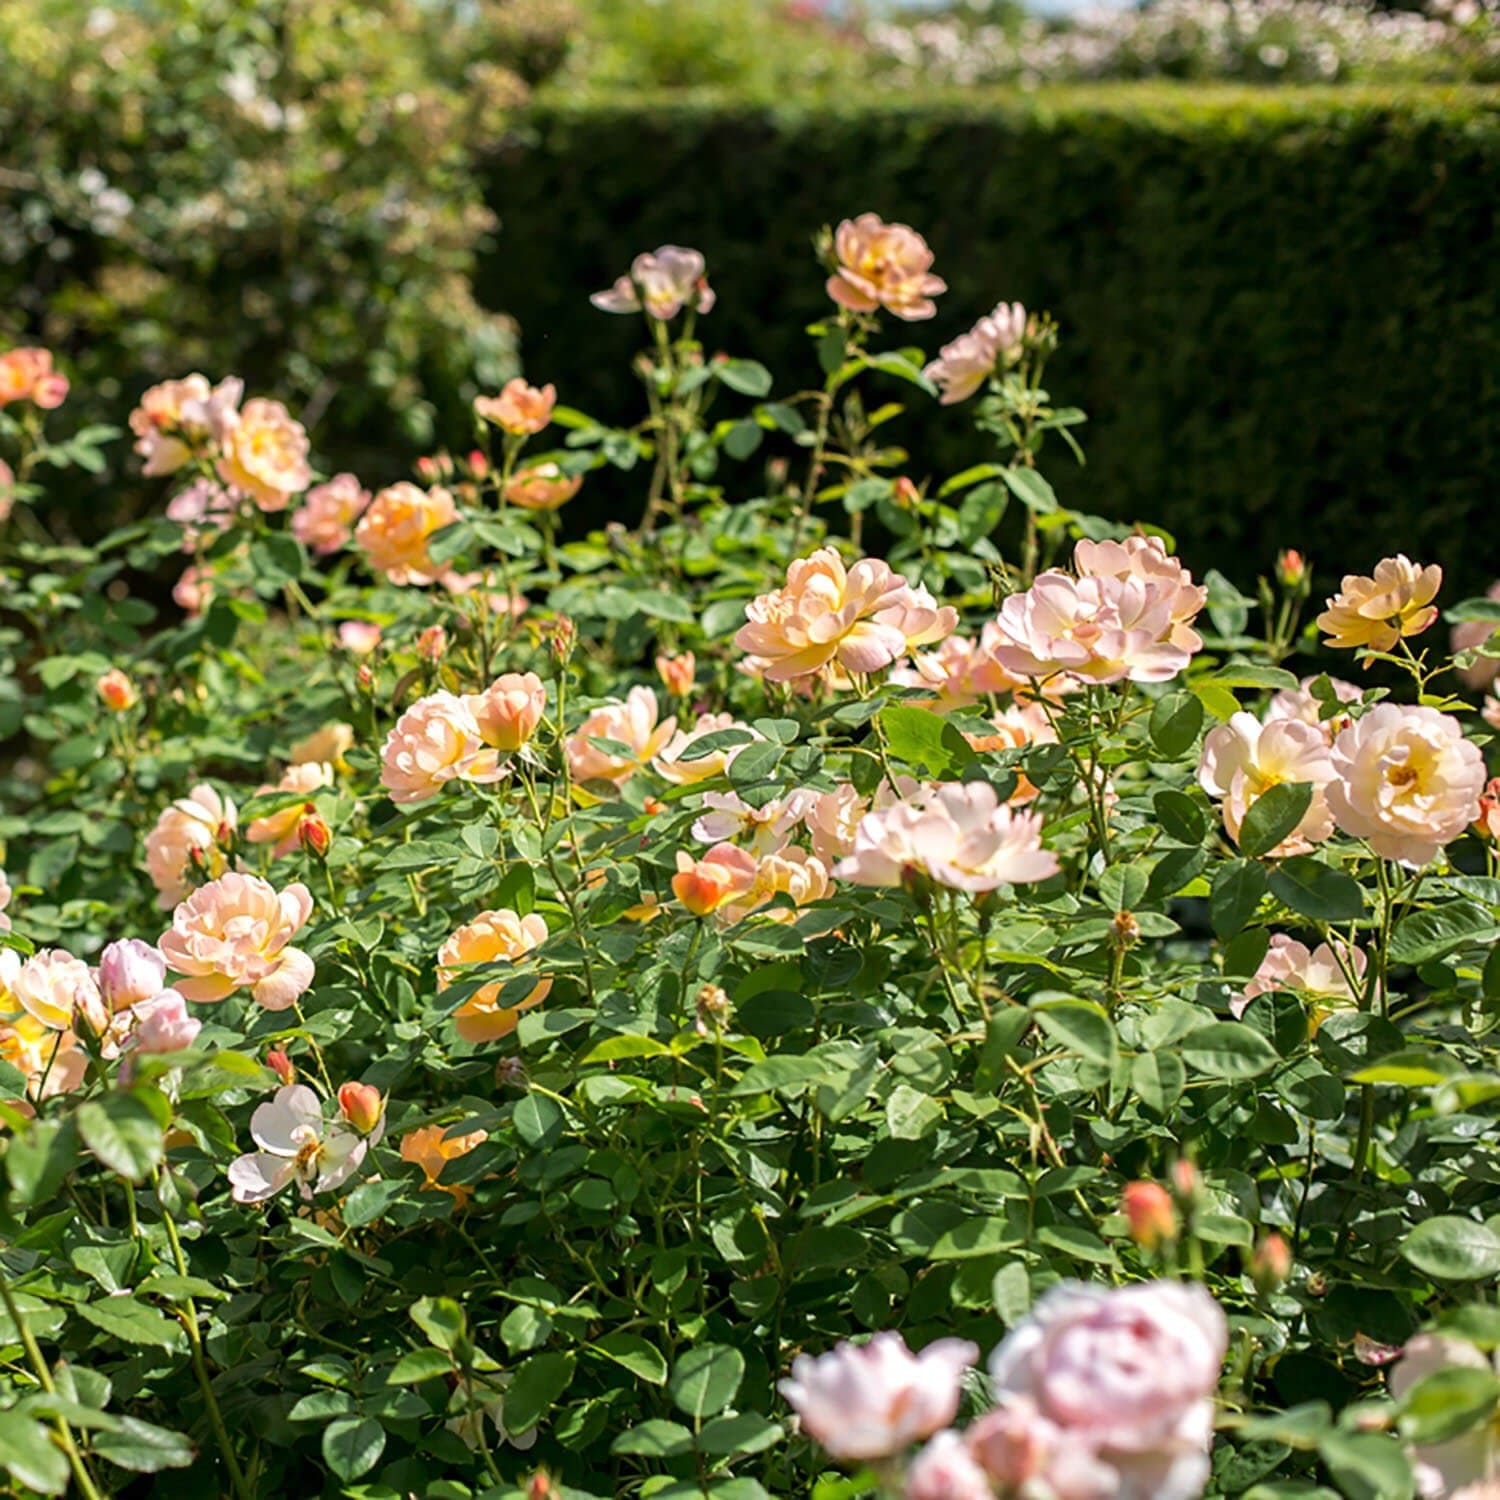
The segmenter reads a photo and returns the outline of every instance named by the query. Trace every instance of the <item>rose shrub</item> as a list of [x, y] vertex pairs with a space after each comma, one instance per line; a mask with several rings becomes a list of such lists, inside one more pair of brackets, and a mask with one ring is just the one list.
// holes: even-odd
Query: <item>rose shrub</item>
[[[161, 508], [88, 550], [48, 534], [48, 474], [105, 434], [67, 438], [67, 372], [25, 350], [0, 413], [6, 521], [0, 990], [0, 1461], [10, 1493], [418, 1496], [909, 1496], [913, 1500], [1285, 1500], [1494, 1494], [1500, 1263], [1498, 782], [1486, 781], [1500, 603], [1444, 600], [1435, 560], [1334, 558], [1343, 584], [1306, 624], [1312, 572], [1286, 552], [1249, 593], [1177, 556], [1169, 535], [1064, 509], [1044, 474], [1084, 419], [1043, 387], [1055, 324], [1003, 302], [930, 361], [908, 342], [945, 286], [919, 233], [860, 213], [818, 240], [830, 310], [813, 329], [825, 383], [776, 398], [762, 366], [703, 345], [712, 269], [677, 245], [643, 253], [595, 304], [644, 323], [642, 420], [612, 429], [520, 380], [475, 402], [474, 448], [373, 493], [356, 473], [326, 474], [296, 412], [214, 370], [150, 390], [127, 422]], [[980, 441], [970, 468], [925, 479], [893, 438], [901, 393], [970, 404]], [[606, 464], [638, 484], [640, 520], [566, 541], [558, 512]], [[766, 455], [754, 494], [720, 460]], [[1017, 547], [994, 539], [1013, 506]]]

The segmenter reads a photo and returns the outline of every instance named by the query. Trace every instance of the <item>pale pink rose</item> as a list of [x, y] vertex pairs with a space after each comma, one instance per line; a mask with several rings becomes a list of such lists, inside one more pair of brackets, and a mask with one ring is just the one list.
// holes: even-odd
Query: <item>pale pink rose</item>
[[237, 1158], [227, 1170], [234, 1201], [247, 1204], [262, 1202], [295, 1183], [304, 1201], [312, 1201], [314, 1194], [334, 1190], [356, 1170], [369, 1150], [369, 1141], [342, 1121], [327, 1123], [319, 1097], [306, 1085], [294, 1084], [279, 1088], [271, 1100], [259, 1105], [252, 1116], [250, 1133], [261, 1150]]
[[509, 479], [504, 490], [504, 497], [510, 503], [529, 511], [550, 511], [558, 509], [575, 495], [582, 485], [582, 475], [566, 475], [556, 462], [544, 461], [519, 468]]
[[75, 1014], [82, 1011], [98, 1029], [107, 1024], [108, 1015], [92, 972], [86, 963], [60, 950], [40, 949], [22, 963], [14, 975], [7, 978], [6, 988], [25, 1011], [44, 1026], [56, 1032], [73, 1028]]
[[1313, 1022], [1318, 1023], [1335, 1009], [1352, 1008], [1359, 1003], [1354, 985], [1361, 985], [1369, 962], [1365, 951], [1336, 939], [1334, 948], [1325, 942], [1312, 949], [1282, 933], [1270, 937], [1267, 953], [1241, 995], [1229, 1001], [1233, 1015], [1241, 1017], [1252, 999], [1262, 994], [1284, 991], [1302, 992], [1329, 1003], [1313, 1005]]
[[912, 777], [900, 776], [896, 778], [896, 792], [883, 780], [872, 797], [862, 797], [852, 785], [842, 783], [832, 792], [793, 795], [809, 797], [803, 816], [814, 852], [830, 869], [839, 860], [853, 853], [860, 821], [871, 811], [882, 811], [903, 800], [915, 802], [925, 796], [925, 789]]
[[482, 419], [515, 436], [535, 435], [549, 425], [557, 391], [551, 383], [538, 389], [517, 376], [506, 383], [498, 397], [478, 397], [474, 402], [475, 413]]
[[184, 998], [175, 990], [167, 989], [150, 998], [135, 1004], [132, 1008], [134, 1023], [132, 1035], [136, 1049], [146, 1054], [165, 1054], [191, 1047], [202, 1027], [202, 1022], [190, 1015]]
[[381, 784], [387, 789], [393, 802], [404, 805], [423, 801], [437, 795], [446, 783], [455, 780], [489, 784], [509, 773], [494, 750], [485, 744], [471, 706], [463, 699], [445, 690], [416, 701], [401, 717], [390, 732], [382, 748]]
[[1342, 731], [1333, 745], [1332, 759], [1336, 777], [1326, 788], [1327, 802], [1340, 829], [1353, 837], [1367, 839], [1376, 853], [1415, 868], [1432, 862], [1441, 847], [1461, 836], [1475, 816], [1487, 773], [1479, 748], [1464, 738], [1460, 721], [1435, 709], [1380, 703]]
[[169, 500], [166, 509], [166, 516], [183, 527], [182, 551], [190, 553], [197, 551], [206, 534], [211, 539], [233, 522], [242, 494], [206, 476], [199, 476]]
[[195, 891], [174, 910], [171, 928], [161, 938], [158, 945], [172, 972], [184, 976], [173, 986], [186, 999], [199, 1002], [219, 1001], [243, 987], [267, 1010], [283, 1010], [294, 1004], [313, 982], [314, 964], [307, 954], [289, 943], [311, 916], [313, 902], [307, 887], [298, 881], [279, 893], [267, 881], [232, 871]]
[[1074, 570], [1080, 578], [1092, 576], [1120, 580], [1137, 579], [1170, 598], [1169, 616], [1171, 624], [1167, 637], [1171, 644], [1192, 656], [1202, 649], [1202, 640], [1191, 624], [1206, 602], [1207, 588], [1194, 585], [1191, 574], [1176, 557], [1168, 553], [1161, 537], [1133, 534], [1120, 541], [1096, 542], [1081, 538], [1074, 551]]
[[1435, 565], [1417, 565], [1401, 554], [1378, 562], [1373, 576], [1345, 575], [1339, 594], [1327, 600], [1327, 609], [1315, 621], [1332, 647], [1351, 649], [1365, 647], [1382, 652], [1391, 652], [1401, 639], [1418, 635], [1436, 621], [1438, 610], [1432, 602], [1441, 585], [1444, 570]]
[[172, 591], [173, 600], [189, 616], [197, 616], [215, 593], [215, 587], [212, 572], [200, 566], [191, 564], [180, 576]]
[[360, 519], [355, 530], [355, 543], [364, 553], [370, 569], [384, 574], [389, 582], [399, 585], [421, 585], [431, 583], [442, 570], [431, 558], [428, 549], [432, 535], [458, 520], [458, 509], [451, 493], [440, 486], [426, 491], [407, 481], [401, 481], [379, 491]]
[[[1463, 621], [1453, 627], [1450, 639], [1450, 650], [1454, 654], [1485, 645], [1500, 628], [1500, 621]], [[1489, 687], [1500, 673], [1500, 659], [1478, 655], [1472, 665], [1459, 671], [1460, 678], [1469, 688], [1481, 691]], [[1485, 597], [1493, 601], [1500, 601], [1500, 581], [1496, 581], [1487, 589]]]
[[897, 664], [890, 674], [890, 683], [929, 691], [934, 695], [929, 699], [912, 701], [918, 705], [944, 711], [971, 706], [989, 694], [1011, 692], [1023, 685], [1023, 680], [1006, 671], [983, 645], [961, 635], [953, 634], [942, 640], [935, 651], [913, 653], [906, 663]]
[[146, 389], [129, 418], [129, 425], [137, 440], [133, 450], [144, 459], [143, 474], [154, 477], [169, 475], [186, 466], [199, 453], [220, 442], [234, 419], [244, 384], [232, 378], [213, 388], [205, 376], [195, 373], [182, 378], [163, 382]]
[[832, 885], [827, 865], [816, 856], [797, 846], [786, 845], [754, 860], [754, 877], [749, 889], [725, 906], [719, 915], [726, 924], [735, 923], [766, 907], [779, 895], [786, 895], [792, 907], [780, 906], [763, 913], [773, 921], [788, 922], [795, 918], [796, 910], [827, 897]]
[[816, 1358], [801, 1353], [793, 1360], [791, 1378], [779, 1381], [779, 1390], [800, 1418], [802, 1429], [836, 1459], [862, 1463], [896, 1456], [950, 1424], [958, 1408], [963, 1373], [977, 1361], [979, 1348], [966, 1340], [940, 1339], [914, 1355], [897, 1332], [880, 1332], [863, 1345], [841, 1342], [830, 1352]]
[[[1324, 705], [1310, 690], [1317, 678], [1310, 676], [1301, 680], [1297, 689], [1283, 689], [1273, 695], [1266, 712], [1266, 722], [1281, 719], [1295, 719], [1318, 728], [1330, 745], [1337, 734], [1349, 721], [1348, 715], [1336, 714], [1326, 720], [1319, 716]], [[1357, 703], [1363, 698], [1362, 690], [1344, 680], [1330, 677], [1328, 681], [1338, 703]]]
[[302, 762], [289, 767], [275, 786], [262, 784], [254, 794], [258, 797], [274, 792], [295, 793], [306, 799], [277, 812], [253, 819], [246, 827], [245, 836], [249, 843], [273, 845], [272, 858], [281, 858], [298, 847], [298, 827], [314, 793], [334, 784], [334, 772], [328, 763]]
[[[438, 987], [440, 991], [476, 972], [481, 966], [518, 962], [540, 946], [549, 934], [543, 917], [534, 913], [522, 918], [514, 910], [502, 909], [483, 912], [450, 935], [438, 954]], [[550, 991], [553, 980], [542, 976], [522, 997], [502, 1006], [498, 1000], [507, 981], [503, 979], [487, 984], [460, 1005], [453, 1015], [459, 1037], [468, 1043], [495, 1041], [515, 1031], [521, 1014], [542, 1002]]]
[[547, 688], [535, 672], [501, 674], [482, 694], [464, 696], [463, 700], [472, 713], [484, 743], [500, 751], [513, 752], [530, 742], [546, 710]]
[[834, 876], [860, 885], [897, 886], [911, 873], [924, 874], [942, 886], [976, 893], [993, 890], [1002, 885], [1029, 883], [1050, 879], [1060, 869], [1055, 855], [1041, 846], [1042, 818], [1001, 804], [992, 786], [977, 782], [936, 784], [917, 800], [898, 802], [885, 810], [867, 813], [858, 826], [853, 851], [834, 868]]
[[[701, 715], [691, 729], [680, 730], [665, 744], [652, 763], [654, 770], [666, 780], [677, 785], [691, 785], [724, 774], [748, 743], [762, 740], [763, 736], [728, 713]], [[704, 755], [687, 758], [692, 748], [705, 737], [729, 729], [742, 731], [750, 737], [747, 742], [711, 751]]]
[[863, 558], [847, 569], [832, 546], [790, 564], [784, 587], [756, 598], [746, 608], [747, 623], [734, 636], [737, 648], [763, 661], [765, 678], [779, 682], [810, 675], [835, 662], [850, 673], [869, 674], [891, 665], [913, 645], [938, 640], [956, 625], [956, 611], [939, 609], [926, 591], [917, 591], [880, 559]]
[[1116, 1469], [1096, 1458], [1087, 1447], [1042, 1415], [1035, 1402], [1025, 1395], [1005, 1396], [1000, 1404], [971, 1424], [964, 1435], [965, 1444], [981, 1471], [1004, 1495], [1043, 1493], [1051, 1500], [1113, 1500], [1120, 1477]]
[[[821, 796], [835, 796], [799, 789], [783, 799], [773, 799], [759, 807], [753, 807], [734, 792], [708, 792], [703, 795], [703, 811], [691, 826], [692, 837], [699, 842], [709, 844], [728, 842], [742, 837], [748, 839], [750, 851], [758, 858], [777, 852], [785, 847], [798, 823], [803, 821]], [[851, 825], [850, 842], [852, 847], [853, 830]]]
[[237, 806], [206, 783], [200, 783], [162, 812], [147, 839], [145, 849], [147, 871], [158, 893], [158, 905], [166, 910], [176, 905], [193, 886], [188, 874], [194, 867], [213, 877], [227, 868], [221, 844], [237, 829]]
[[29, 1013], [23, 1012], [0, 1019], [0, 1059], [15, 1067], [26, 1079], [26, 1099], [36, 1103], [77, 1089], [86, 1077], [89, 1059], [72, 1030], [56, 1030], [45, 1025]]
[[648, 316], [667, 322], [685, 307], [703, 315], [711, 310], [716, 299], [706, 280], [704, 256], [698, 251], [666, 244], [652, 253], [642, 253], [634, 259], [629, 273], [617, 279], [611, 289], [591, 295], [590, 301], [598, 309], [613, 313], [630, 313], [644, 309]]
[[946, 405], [962, 402], [977, 392], [992, 374], [1015, 364], [1021, 358], [1027, 325], [1027, 313], [1019, 302], [1010, 304], [1001, 303], [967, 332], [941, 347], [939, 356], [924, 368], [923, 375], [941, 389], [940, 403]]
[[5, 872], [0, 869], [0, 931], [7, 932], [12, 929], [12, 921], [6, 910], [13, 896], [13, 889]]
[[309, 442], [303, 426], [291, 418], [282, 402], [258, 397], [246, 402], [236, 421], [227, 425], [216, 467], [221, 480], [248, 493], [264, 513], [284, 510], [293, 496], [307, 489], [313, 475], [307, 460]]
[[155, 946], [138, 939], [125, 939], [108, 944], [101, 953], [95, 977], [97, 985], [109, 1010], [119, 1012], [161, 994], [165, 987], [166, 962]]
[[[1447, 1441], [1416, 1446], [1410, 1450], [1419, 1494], [1426, 1500], [1457, 1499], [1467, 1486], [1478, 1486], [1482, 1493], [1500, 1461], [1500, 1446], [1492, 1423], [1481, 1422]], [[1390, 1369], [1387, 1377], [1391, 1398], [1400, 1403], [1418, 1382], [1445, 1369], [1469, 1369], [1494, 1373], [1494, 1359], [1465, 1340], [1441, 1334], [1422, 1333], [1408, 1340], [1398, 1361]]]
[[1100, 684], [1120, 681], [1159, 682], [1168, 680], [1187, 668], [1191, 653], [1172, 640], [1175, 592], [1138, 577], [1119, 578], [1088, 576], [1078, 580], [1058, 570], [1041, 573], [1030, 589], [1007, 597], [984, 642], [999, 665], [1016, 676], [1045, 680], [1064, 672]]
[[988, 1476], [975, 1460], [962, 1435], [950, 1429], [937, 1433], [918, 1454], [908, 1468], [905, 1479], [904, 1500], [994, 1500], [995, 1492]]
[[1115, 1471], [1112, 1487], [1080, 1493], [1117, 1500], [1197, 1500], [1207, 1480], [1214, 1423], [1214, 1397], [1227, 1347], [1227, 1324], [1221, 1308], [1200, 1285], [1159, 1281], [1110, 1290], [1068, 1282], [1049, 1290], [990, 1357], [991, 1380], [999, 1403], [1028, 1398], [1041, 1418], [1061, 1431], [1062, 1443], [1076, 1455]]
[[354, 525], [371, 503], [371, 496], [353, 473], [341, 472], [327, 481], [309, 489], [302, 504], [291, 517], [290, 528], [295, 537], [316, 554], [329, 555], [343, 548], [350, 540]]
[[932, 297], [947, 290], [946, 282], [931, 272], [934, 255], [921, 235], [905, 224], [887, 223], [869, 211], [852, 220], [842, 221], [835, 234], [833, 246], [838, 267], [825, 285], [829, 296], [839, 305], [855, 312], [871, 312], [882, 306], [903, 321], [928, 320], [937, 312]]
[[1335, 775], [1331, 751], [1321, 730], [1298, 719], [1278, 719], [1262, 724], [1251, 713], [1240, 711], [1205, 736], [1198, 773], [1199, 784], [1211, 795], [1221, 799], [1225, 831], [1237, 842], [1246, 812], [1270, 787], [1283, 783], [1310, 783], [1314, 788], [1308, 808], [1295, 828], [1269, 853], [1274, 857], [1303, 853], [1332, 834], [1334, 824], [1324, 791]]
[[369, 622], [347, 621], [340, 624], [338, 628], [338, 637], [340, 646], [354, 655], [361, 656], [371, 654], [381, 643], [383, 632], [380, 626]]
[[48, 349], [33, 347], [18, 347], [0, 354], [0, 409], [17, 400], [31, 400], [39, 409], [50, 410], [62, 404], [69, 390], [68, 380], [53, 369], [53, 356]]
[[[571, 777], [576, 782], [609, 781], [619, 785], [647, 765], [670, 743], [678, 727], [675, 716], [658, 723], [659, 705], [652, 689], [639, 686], [631, 689], [624, 701], [610, 700], [592, 711], [574, 733], [567, 737], [564, 748]], [[591, 738], [612, 740], [628, 748], [629, 755], [621, 755], [590, 745]]]

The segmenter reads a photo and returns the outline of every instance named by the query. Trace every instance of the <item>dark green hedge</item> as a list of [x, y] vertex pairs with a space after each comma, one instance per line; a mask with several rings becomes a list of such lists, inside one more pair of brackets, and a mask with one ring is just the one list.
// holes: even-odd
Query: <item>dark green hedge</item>
[[[921, 228], [951, 289], [936, 320], [913, 331], [931, 349], [1004, 297], [1056, 313], [1066, 338], [1051, 381], [1055, 396], [1088, 409], [1088, 469], [1058, 476], [1063, 497], [1078, 506], [1169, 525], [1199, 571], [1213, 562], [1244, 582], [1282, 545], [1302, 544], [1327, 573], [1400, 549], [1446, 562], [1457, 584], [1487, 582], [1500, 568], [1494, 517], [1500, 481], [1500, 95], [1478, 91], [1180, 91], [1119, 88], [1028, 99], [895, 100], [800, 109], [745, 102], [576, 102], [539, 108], [493, 168], [491, 198], [503, 228], [480, 272], [480, 299], [520, 317], [529, 374], [558, 382], [564, 400], [615, 418], [634, 416], [636, 395], [621, 373], [639, 328], [591, 310], [586, 295], [621, 272], [635, 251], [672, 240], [704, 249], [721, 302], [702, 328], [710, 346], [763, 359], [785, 383], [815, 379], [802, 327], [826, 309], [808, 241], [819, 224], [870, 208]], [[938, 471], [973, 461], [962, 410], [907, 419], [914, 472]]]

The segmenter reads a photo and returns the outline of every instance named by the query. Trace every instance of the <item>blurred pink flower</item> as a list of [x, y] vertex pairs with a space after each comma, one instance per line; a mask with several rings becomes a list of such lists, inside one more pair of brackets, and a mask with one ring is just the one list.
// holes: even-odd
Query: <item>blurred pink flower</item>
[[592, 295], [590, 301], [598, 309], [613, 313], [630, 313], [644, 309], [649, 316], [664, 321], [674, 318], [685, 306], [702, 315], [710, 312], [716, 296], [707, 284], [704, 257], [699, 251], [665, 244], [654, 252], [639, 254], [633, 262], [630, 273], [619, 278], [610, 289]]
[[0, 354], [0, 408], [19, 400], [31, 400], [39, 409], [53, 409], [61, 405], [69, 391], [69, 380], [53, 368], [53, 357], [49, 349], [33, 347], [17, 347]]
[[1281, 933], [1271, 935], [1266, 954], [1241, 995], [1230, 1000], [1230, 1009], [1236, 1017], [1242, 1016], [1251, 1000], [1262, 994], [1293, 991], [1325, 999], [1330, 1003], [1312, 1005], [1312, 1022], [1318, 1023], [1334, 1010], [1352, 1008], [1359, 1003], [1350, 975], [1356, 985], [1363, 981], [1368, 961], [1365, 951], [1336, 939], [1334, 947], [1325, 942], [1311, 950], [1303, 943]]
[[[1449, 648], [1455, 654], [1485, 645], [1500, 628], [1500, 621], [1488, 620], [1463, 621], [1452, 628]], [[1482, 691], [1493, 683], [1500, 672], [1500, 658], [1478, 655], [1472, 665], [1459, 671], [1459, 675], [1467, 687]], [[1490, 584], [1485, 596], [1489, 600], [1500, 601], [1500, 580]]]
[[371, 495], [352, 473], [342, 472], [308, 490], [303, 503], [292, 516], [290, 526], [294, 536], [317, 555], [329, 555], [344, 547], [350, 539], [355, 524], [371, 502]]
[[284, 510], [294, 495], [301, 493], [311, 483], [312, 471], [307, 460], [309, 442], [303, 426], [291, 418], [282, 402], [258, 397], [247, 402], [234, 421], [227, 424], [217, 465], [218, 476], [227, 484], [247, 492], [264, 513]]
[[516, 436], [534, 435], [549, 425], [556, 398], [555, 386], [549, 384], [540, 388], [532, 386], [517, 376], [506, 383], [499, 396], [475, 398], [474, 409], [479, 417]]
[[1018, 303], [1000, 304], [957, 339], [941, 347], [939, 356], [924, 368], [923, 375], [940, 388], [940, 403], [946, 405], [962, 402], [977, 392], [991, 375], [1016, 363], [1021, 357], [1028, 317], [1023, 306]]
[[871, 312], [882, 306], [899, 318], [910, 322], [934, 317], [937, 309], [932, 297], [947, 290], [946, 283], [930, 271], [934, 256], [922, 236], [905, 224], [887, 223], [876, 214], [868, 212], [840, 224], [833, 239], [838, 265], [826, 284], [828, 295], [839, 305], [856, 312]]
[[383, 632], [380, 626], [369, 622], [357, 621], [345, 621], [338, 626], [338, 637], [340, 645], [352, 654], [361, 656], [371, 654], [381, 643]]

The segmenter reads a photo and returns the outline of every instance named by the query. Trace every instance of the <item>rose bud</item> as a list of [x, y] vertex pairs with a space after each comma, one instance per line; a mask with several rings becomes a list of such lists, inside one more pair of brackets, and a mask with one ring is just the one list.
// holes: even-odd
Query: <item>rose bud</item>
[[1178, 1234], [1177, 1214], [1170, 1193], [1156, 1182], [1135, 1180], [1126, 1186], [1122, 1195], [1121, 1209], [1128, 1222], [1131, 1237], [1142, 1249], [1155, 1250], [1162, 1244], [1176, 1239]]
[[133, 1008], [136, 1021], [134, 1034], [137, 1048], [144, 1053], [170, 1053], [190, 1047], [201, 1029], [202, 1023], [190, 1015], [184, 998], [174, 990], [166, 990]]
[[108, 944], [101, 954], [98, 966], [98, 985], [111, 1011], [117, 1012], [161, 994], [165, 988], [166, 963], [155, 946], [138, 939], [127, 939]]
[[298, 841], [303, 850], [318, 859], [326, 858], [331, 842], [331, 831], [327, 822], [320, 814], [313, 810], [304, 813], [297, 827], [297, 835]]
[[99, 698], [107, 708], [116, 713], [124, 712], [134, 706], [139, 700], [139, 695], [133, 683], [124, 671], [118, 668], [112, 668], [97, 679], [96, 688]]
[[1250, 1275], [1261, 1295], [1267, 1295], [1281, 1287], [1290, 1278], [1293, 1262], [1291, 1250], [1283, 1236], [1275, 1231], [1265, 1234], [1255, 1247], [1251, 1258]]
[[342, 1117], [363, 1135], [370, 1135], [381, 1125], [384, 1113], [384, 1100], [379, 1090], [372, 1086], [355, 1082], [347, 1082], [338, 1089], [338, 1100]]
[[271, 1049], [266, 1056], [265, 1063], [278, 1077], [283, 1085], [291, 1085], [296, 1079], [296, 1070], [287, 1053], [281, 1049]]
[[695, 653], [688, 651], [676, 656], [658, 655], [655, 660], [655, 666], [661, 680], [670, 692], [678, 696], [686, 696], [694, 686], [696, 666]]
[[432, 625], [423, 630], [418, 638], [417, 649], [419, 656], [424, 660], [435, 663], [443, 658], [447, 650], [448, 640], [446, 631], [442, 625]]

